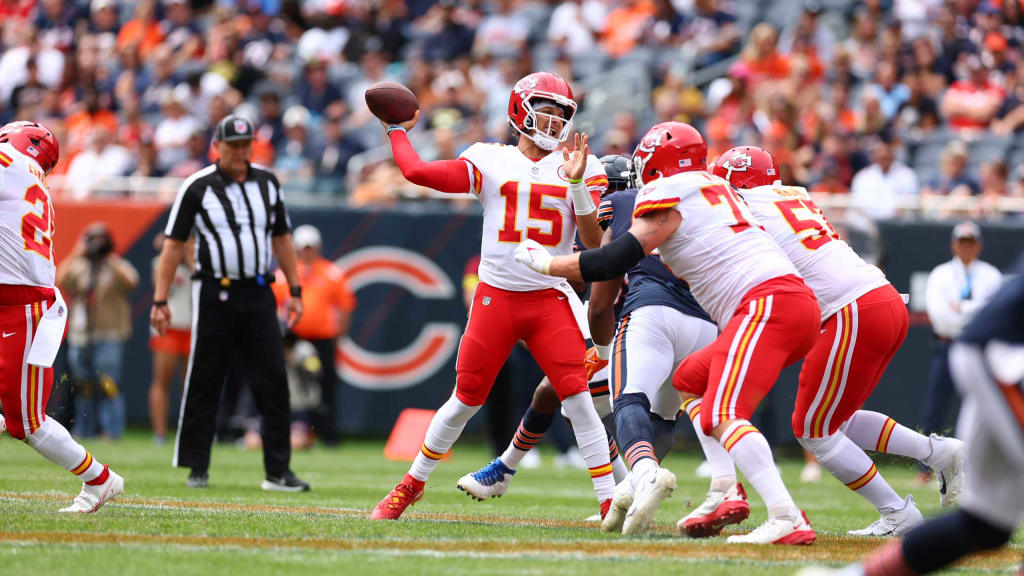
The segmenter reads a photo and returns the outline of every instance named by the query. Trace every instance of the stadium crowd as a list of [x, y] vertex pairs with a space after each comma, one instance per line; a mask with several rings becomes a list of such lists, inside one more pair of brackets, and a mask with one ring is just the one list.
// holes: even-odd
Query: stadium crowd
[[55, 174], [67, 174], [65, 195], [88, 197], [100, 178], [131, 175], [183, 177], [208, 162], [210, 132], [218, 119], [233, 110], [257, 122], [256, 162], [272, 166], [290, 187], [346, 197], [353, 205], [385, 204], [426, 194], [404, 180], [385, 155], [349, 165], [349, 159], [383, 143], [383, 132], [362, 101], [366, 87], [383, 79], [404, 82], [418, 95], [432, 158], [455, 157], [469, 142], [507, 140], [506, 102], [513, 81], [534, 69], [551, 69], [573, 80], [583, 112], [588, 110], [586, 89], [595, 78], [614, 83], [616, 66], [646, 70], [653, 88], [647, 107], [620, 110], [594, 138], [597, 153], [630, 153], [646, 126], [658, 121], [681, 120], [697, 125], [708, 138], [712, 156], [736, 144], [757, 143], [773, 151], [782, 163], [783, 180], [819, 191], [850, 195], [875, 217], [896, 216], [900, 197], [947, 195], [978, 196], [984, 200], [971, 216], [995, 219], [1006, 214], [991, 208], [1003, 197], [1024, 195], [1024, 66], [1019, 66], [1024, 35], [1024, 3], [1014, 0], [775, 0], [768, 2], [708, 0], [469, 0], [314, 0], [141, 0], [0, 0], [0, 122], [33, 117], [53, 128], [64, 148]]

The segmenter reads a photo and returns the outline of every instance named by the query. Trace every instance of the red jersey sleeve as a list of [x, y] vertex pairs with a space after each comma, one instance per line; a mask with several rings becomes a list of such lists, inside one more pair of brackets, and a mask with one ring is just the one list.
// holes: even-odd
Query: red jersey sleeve
[[409, 181], [415, 184], [428, 187], [446, 193], [466, 193], [471, 191], [470, 172], [473, 166], [465, 160], [461, 159], [424, 162], [419, 156], [413, 147], [405, 131], [398, 130], [392, 132], [390, 136], [393, 155], [398, 166], [404, 177]]

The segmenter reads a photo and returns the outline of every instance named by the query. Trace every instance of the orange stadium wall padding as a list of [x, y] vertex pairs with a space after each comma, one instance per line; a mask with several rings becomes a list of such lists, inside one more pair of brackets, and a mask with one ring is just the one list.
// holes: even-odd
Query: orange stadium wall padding
[[71, 252], [81, 233], [87, 226], [98, 221], [106, 223], [111, 232], [116, 252], [123, 255], [146, 233], [167, 209], [167, 204], [160, 202], [117, 200], [96, 200], [81, 202], [59, 200], [54, 202], [55, 222], [56, 232], [53, 239], [56, 260], [58, 264]]

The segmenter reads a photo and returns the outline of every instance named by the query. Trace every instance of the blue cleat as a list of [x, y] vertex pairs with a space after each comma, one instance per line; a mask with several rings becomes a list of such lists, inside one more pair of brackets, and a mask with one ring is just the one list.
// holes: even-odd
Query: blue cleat
[[457, 483], [458, 488], [477, 500], [482, 501], [487, 498], [499, 497], [507, 491], [511, 477], [515, 474], [515, 470], [511, 469], [504, 465], [500, 458], [496, 458], [485, 467], [475, 472], [463, 476]]

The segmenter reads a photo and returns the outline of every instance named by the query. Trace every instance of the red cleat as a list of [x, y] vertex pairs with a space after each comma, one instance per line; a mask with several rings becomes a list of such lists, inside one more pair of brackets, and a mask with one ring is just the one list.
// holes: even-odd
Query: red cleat
[[706, 500], [696, 509], [678, 522], [677, 527], [681, 532], [692, 538], [701, 538], [717, 536], [725, 526], [742, 522], [749, 516], [750, 510], [745, 491], [741, 483], [737, 483], [726, 492], [709, 491]]
[[371, 519], [382, 520], [394, 520], [399, 518], [406, 508], [421, 499], [424, 492], [425, 482], [416, 479], [407, 474], [403, 479], [375, 508], [371, 514]]

